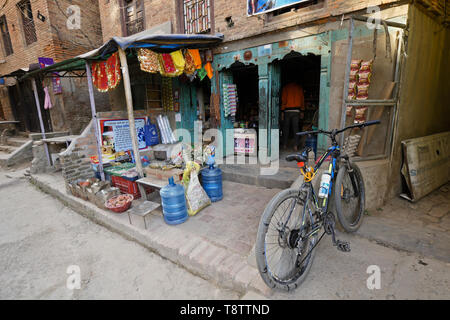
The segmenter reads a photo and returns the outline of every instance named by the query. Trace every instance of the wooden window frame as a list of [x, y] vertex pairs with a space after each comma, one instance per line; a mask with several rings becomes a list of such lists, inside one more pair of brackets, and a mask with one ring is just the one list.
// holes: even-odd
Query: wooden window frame
[[[178, 24], [177, 22], [177, 29], [178, 33], [185, 34], [186, 34], [185, 22], [184, 13], [184, 0], [177, 0], [176, 12]], [[209, 11], [210, 9], [210, 27], [209, 32], [204, 32], [198, 34], [214, 34], [215, 32], [215, 25], [214, 4], [214, 0], [209, 0], [210, 2]], [[195, 34], [197, 33], [193, 33], [191, 34]]]
[[1, 17], [0, 15], [0, 26], [2, 23], [4, 24], [5, 32], [4, 32], [0, 29], [2, 45], [3, 47], [5, 56], [9, 56], [14, 54], [14, 52], [12, 44], [6, 17], [6, 15], [2, 15]]
[[[32, 11], [31, 2], [30, 0], [21, 0], [16, 5], [19, 11], [20, 18], [22, 22], [22, 31], [25, 45], [28, 46], [36, 42], [37, 42], [37, 37], [36, 28]], [[23, 11], [25, 7], [29, 7], [29, 13], [27, 14]], [[25, 20], [29, 18], [29, 21]]]
[[[130, 36], [134, 34], [139, 33], [138, 32], [130, 34], [128, 32], [126, 17], [126, 10], [129, 6], [129, 3], [137, 0], [125, 1], [127, 0], [119, 0], [119, 2], [121, 10], [121, 18], [122, 32], [123, 36]], [[145, 7], [145, 1], [141, 0], [141, 6], [143, 15], [142, 16], [142, 20], [143, 30], [139, 31], [140, 32], [145, 30], [146, 28]], [[132, 4], [136, 10], [137, 8], [136, 3]]]

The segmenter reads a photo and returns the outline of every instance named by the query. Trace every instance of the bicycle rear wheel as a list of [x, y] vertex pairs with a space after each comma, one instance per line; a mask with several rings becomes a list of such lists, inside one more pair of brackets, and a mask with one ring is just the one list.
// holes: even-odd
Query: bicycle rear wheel
[[315, 250], [308, 254], [315, 244], [317, 240], [317, 233], [304, 240], [299, 240], [299, 234], [305, 236], [312, 230], [313, 218], [309, 211], [309, 202], [305, 201], [306, 209], [301, 203], [298, 197], [299, 191], [294, 189], [288, 189], [280, 192], [269, 202], [261, 218], [258, 231], [255, 251], [258, 269], [263, 280], [269, 287], [281, 289], [289, 291], [298, 287], [305, 279], [311, 267], [314, 256]]
[[350, 232], [354, 232], [358, 230], [362, 223], [365, 207], [365, 190], [363, 178], [359, 168], [355, 163], [350, 163], [350, 166], [353, 170], [353, 180], [346, 164], [341, 167], [338, 172], [334, 189], [334, 197], [338, 221], [345, 231]]

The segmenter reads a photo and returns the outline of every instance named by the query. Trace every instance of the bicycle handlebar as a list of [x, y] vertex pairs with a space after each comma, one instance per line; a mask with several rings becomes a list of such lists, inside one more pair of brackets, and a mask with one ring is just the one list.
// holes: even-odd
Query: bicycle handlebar
[[330, 135], [334, 135], [334, 136], [345, 131], [349, 129], [356, 128], [363, 128], [367, 126], [379, 124], [382, 122], [379, 120], [373, 120], [364, 123], [352, 125], [339, 130], [327, 131], [321, 130], [321, 129], [313, 131], [298, 132], [296, 135], [300, 136], [312, 134], [318, 134], [320, 133]]

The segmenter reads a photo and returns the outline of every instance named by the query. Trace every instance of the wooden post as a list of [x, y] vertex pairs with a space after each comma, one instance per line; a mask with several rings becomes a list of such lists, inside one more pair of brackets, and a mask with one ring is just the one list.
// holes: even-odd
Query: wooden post
[[91, 63], [85, 60], [87, 76], [89, 93], [91, 109], [92, 117], [94, 128], [96, 140], [97, 148], [98, 161], [99, 161], [98, 167], [100, 172], [101, 180], [105, 182], [105, 176], [103, 168], [103, 164], [102, 155], [100, 132], [98, 124], [95, 101], [93, 87], [92, 75], [91, 68]]
[[[122, 50], [119, 46], [118, 50], [120, 59], [124, 85], [129, 123], [130, 133], [132, 141], [134, 156], [136, 164], [136, 169], [139, 175], [139, 179], [144, 177], [142, 165], [140, 156], [136, 130], [135, 121], [133, 110], [133, 106], [131, 88], [128, 66], [126, 55], [123, 49]], [[145, 197], [145, 195], [142, 196]]]
[[[37, 94], [37, 89], [36, 85], [35, 78], [32, 78], [31, 83], [32, 81], [32, 90], [33, 88], [35, 98], [36, 106], [38, 113], [40, 124], [42, 136], [43, 139], [46, 139], [45, 129], [42, 117], [41, 110], [38, 93]], [[47, 143], [44, 142], [44, 146], [49, 166], [52, 166], [52, 162], [50, 156]]]

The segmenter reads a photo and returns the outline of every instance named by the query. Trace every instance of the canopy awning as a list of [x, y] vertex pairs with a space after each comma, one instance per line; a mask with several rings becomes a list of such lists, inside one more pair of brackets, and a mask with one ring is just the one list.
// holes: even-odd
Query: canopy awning
[[223, 41], [223, 34], [212, 35], [184, 34], [155, 34], [150, 30], [146, 30], [128, 37], [114, 37], [98, 48], [84, 54], [52, 65], [45, 68], [31, 71], [26, 73], [19, 79], [20, 81], [39, 74], [46, 74], [66, 71], [70, 72], [75, 71], [85, 71], [85, 60], [104, 60], [110, 55], [118, 50], [119, 47], [123, 49], [132, 48], [148, 48], [158, 52], [170, 52], [185, 48], [198, 49], [211, 47]]

